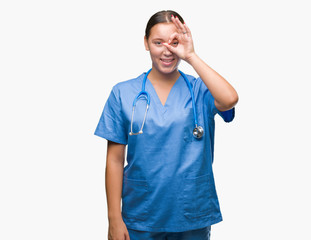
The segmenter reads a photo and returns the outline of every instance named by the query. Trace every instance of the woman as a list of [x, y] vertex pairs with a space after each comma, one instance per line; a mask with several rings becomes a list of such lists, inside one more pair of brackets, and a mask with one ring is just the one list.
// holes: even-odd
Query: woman
[[[216, 193], [212, 168], [214, 140], [214, 116], [218, 113], [227, 123], [234, 119], [234, 107], [238, 100], [238, 95], [232, 86], [221, 76], [200, 59], [194, 50], [193, 42], [190, 30], [179, 14], [173, 11], [161, 11], [151, 17], [146, 28], [144, 41], [146, 50], [150, 52], [152, 67], [150, 71], [130, 80], [119, 83], [114, 86], [105, 106], [96, 130], [95, 134], [108, 140], [106, 172], [106, 185], [109, 225], [108, 239], [133, 239], [152, 239], [194, 239], [198, 240], [209, 239], [211, 225], [220, 222], [222, 218]], [[178, 65], [182, 59], [192, 66], [200, 77], [196, 78], [178, 71]], [[125, 151], [127, 145], [127, 164], [124, 169]], [[120, 204], [122, 198], [122, 212]]]

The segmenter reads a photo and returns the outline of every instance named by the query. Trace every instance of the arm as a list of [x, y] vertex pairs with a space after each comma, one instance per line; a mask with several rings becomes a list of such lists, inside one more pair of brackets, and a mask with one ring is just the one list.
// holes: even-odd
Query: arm
[[[170, 51], [174, 53], [179, 57], [184, 60], [191, 65], [198, 74], [207, 87], [211, 93], [215, 100], [215, 105], [217, 109], [221, 111], [225, 111], [233, 108], [238, 101], [238, 97], [237, 93], [233, 87], [220, 75], [210, 67], [201, 59], [197, 55], [194, 50], [193, 44], [192, 37], [190, 30], [186, 25], [181, 23], [179, 19], [172, 16], [172, 20], [175, 25], [177, 29], [177, 32], [171, 36], [168, 43], [163, 43]], [[170, 44], [174, 39], [178, 39], [178, 46], [176, 47], [171, 46]]]
[[215, 71], [211, 68], [201, 59], [193, 52], [193, 55], [186, 60], [193, 67], [207, 87], [213, 96], [215, 100], [215, 105], [217, 109], [221, 111], [225, 111], [230, 109], [234, 107], [238, 101], [238, 95], [234, 88], [220, 75]]
[[107, 151], [106, 170], [105, 178], [106, 182], [106, 190], [108, 210], [109, 229], [108, 234], [108, 239], [130, 239], [126, 226], [123, 221], [121, 213], [121, 198], [122, 194], [123, 172], [125, 156], [125, 145], [112, 142], [108, 141]]

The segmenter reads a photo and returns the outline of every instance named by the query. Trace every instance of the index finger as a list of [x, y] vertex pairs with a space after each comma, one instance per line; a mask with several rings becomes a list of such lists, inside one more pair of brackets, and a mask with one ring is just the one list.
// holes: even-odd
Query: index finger
[[179, 40], [178, 39], [179, 33], [175, 32], [169, 37], [169, 39], [168, 44], [172, 44], [170, 43], [175, 39]]

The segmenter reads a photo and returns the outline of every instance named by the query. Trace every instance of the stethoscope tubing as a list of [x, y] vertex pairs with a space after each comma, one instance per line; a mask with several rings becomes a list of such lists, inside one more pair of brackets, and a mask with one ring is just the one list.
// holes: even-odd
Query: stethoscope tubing
[[182, 71], [178, 70], [186, 82], [190, 92], [192, 101], [193, 111], [195, 126], [197, 127], [198, 124], [197, 117], [195, 102], [194, 93], [191, 85], [188, 79], [184, 73]]
[[[146, 72], [142, 83], [142, 90], [138, 93], [133, 102], [132, 116], [131, 121], [131, 132], [128, 134], [132, 135], [136, 135], [141, 134], [144, 132], [142, 130], [146, 119], [146, 115], [150, 105], [150, 96], [148, 92], [144, 90], [146, 89], [145, 88], [147, 77], [152, 69], [152, 68]], [[146, 96], [147, 102], [147, 104], [143, 122], [141, 129], [140, 128], [139, 132], [135, 133], [132, 131], [133, 125], [133, 118], [135, 110], [136, 104], [138, 100], [142, 95]], [[178, 70], [181, 75], [183, 78], [185, 80], [190, 92], [192, 101], [193, 113], [194, 118], [195, 128], [194, 130], [198, 130], [198, 127], [202, 132], [203, 135], [203, 128], [199, 126], [198, 125], [196, 108], [195, 103], [195, 101], [193, 89], [187, 77], [182, 71]]]

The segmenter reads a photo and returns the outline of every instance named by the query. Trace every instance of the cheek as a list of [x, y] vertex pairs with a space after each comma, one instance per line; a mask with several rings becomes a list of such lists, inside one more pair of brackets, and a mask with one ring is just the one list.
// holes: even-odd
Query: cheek
[[150, 47], [150, 52], [151, 56], [157, 57], [161, 55], [162, 51], [161, 47], [152, 47], [151, 49]]

